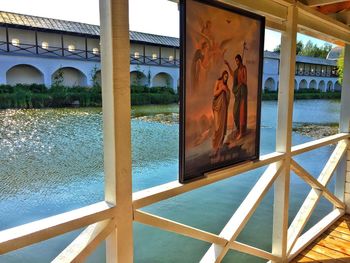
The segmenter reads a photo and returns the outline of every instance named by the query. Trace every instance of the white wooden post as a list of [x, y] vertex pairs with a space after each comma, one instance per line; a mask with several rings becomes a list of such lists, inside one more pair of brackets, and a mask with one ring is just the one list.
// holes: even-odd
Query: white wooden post
[[282, 262], [287, 262], [287, 254], [286, 256], [287, 244], [288, 216], [289, 202], [290, 170], [291, 146], [292, 122], [294, 91], [294, 83], [296, 51], [297, 17], [297, 9], [294, 5], [288, 6], [288, 12], [286, 24], [286, 31], [282, 33], [281, 43], [280, 64], [280, 84], [278, 98], [278, 118], [276, 140], [276, 151], [286, 153], [285, 161], [282, 165], [284, 166], [282, 172], [275, 182], [274, 193], [273, 235], [272, 246], [272, 252], [274, 256], [278, 256]]
[[[344, 52], [344, 74], [342, 86], [341, 97], [341, 107], [339, 129], [340, 127], [340, 132], [349, 133], [350, 131], [350, 109], [349, 105], [350, 101], [350, 44], [346, 44]], [[346, 213], [350, 213], [350, 146], [348, 142], [348, 151], [338, 170], [336, 180], [336, 195], [340, 195], [344, 190], [344, 186], [345, 188], [345, 195]], [[345, 187], [344, 185], [344, 180], [345, 181]]]
[[114, 217], [116, 221], [116, 228], [108, 238], [106, 244], [107, 262], [114, 262], [127, 263], [133, 261], [133, 249], [132, 226], [133, 219], [132, 208], [132, 183], [131, 160], [131, 128], [130, 117], [131, 113], [130, 98], [130, 79], [129, 66], [130, 62], [129, 57], [130, 52], [129, 29], [128, 6], [128, 0], [100, 0], [101, 38], [101, 51], [103, 94], [104, 141], [105, 191], [105, 200], [113, 204], [117, 205], [116, 213]]

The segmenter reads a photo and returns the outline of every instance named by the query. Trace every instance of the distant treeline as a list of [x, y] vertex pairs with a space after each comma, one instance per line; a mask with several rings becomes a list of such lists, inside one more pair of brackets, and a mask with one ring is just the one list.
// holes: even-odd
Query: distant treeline
[[[332, 91], [322, 92], [321, 90], [317, 89], [298, 89], [300, 90], [295, 90], [294, 95], [294, 99], [298, 100], [305, 99], [340, 99], [341, 97], [341, 92], [337, 91]], [[262, 100], [277, 100], [278, 98], [278, 91], [271, 91], [265, 90], [262, 94]]]
[[[28, 85], [22, 84], [18, 84], [14, 86], [8, 85], [0, 85], [0, 109], [15, 108], [20, 108], [24, 109], [33, 108], [53, 108], [79, 106], [82, 107], [98, 107], [102, 106], [102, 101], [101, 88], [98, 84], [93, 87], [77, 87], [55, 86], [48, 88], [44, 85], [34, 84]], [[158, 104], [163, 104], [178, 103], [178, 96], [173, 89], [164, 87], [155, 87], [151, 88], [143, 87], [139, 87], [131, 86], [131, 105]]]

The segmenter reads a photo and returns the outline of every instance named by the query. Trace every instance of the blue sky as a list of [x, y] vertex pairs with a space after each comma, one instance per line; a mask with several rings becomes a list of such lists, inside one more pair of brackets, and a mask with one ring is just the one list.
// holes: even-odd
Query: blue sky
[[[34, 15], [61, 19], [81, 22], [93, 24], [99, 24], [99, 0], [60, 0], [59, 2], [56, 0], [0, 0], [0, 10]], [[179, 14], [177, 4], [166, 0], [129, 0], [130, 28], [131, 30], [163, 35], [179, 37]], [[271, 50], [280, 43], [280, 33], [269, 30], [265, 30], [265, 50]], [[313, 38], [298, 34], [298, 38], [305, 43], [310, 40], [322, 46], [325, 42]]]

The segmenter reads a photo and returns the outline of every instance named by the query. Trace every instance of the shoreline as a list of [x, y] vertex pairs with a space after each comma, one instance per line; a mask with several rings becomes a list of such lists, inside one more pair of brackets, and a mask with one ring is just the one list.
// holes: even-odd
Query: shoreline
[[312, 137], [310, 138], [318, 139], [333, 135], [339, 133], [339, 124], [337, 123], [326, 123], [322, 124], [318, 123], [294, 123], [292, 130], [292, 131], [302, 135], [305, 136]]

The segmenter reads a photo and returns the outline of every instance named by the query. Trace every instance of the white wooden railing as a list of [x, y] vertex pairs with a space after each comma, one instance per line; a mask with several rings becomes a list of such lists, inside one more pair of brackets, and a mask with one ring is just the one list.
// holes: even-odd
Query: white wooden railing
[[[101, 24], [102, 63], [105, 158], [105, 201], [55, 216], [6, 230], [0, 231], [0, 255], [83, 227], [87, 227], [72, 243], [57, 256], [54, 262], [82, 262], [105, 239], [107, 262], [133, 262], [133, 242], [132, 223], [135, 221], [206, 242], [212, 245], [204, 255], [201, 262], [220, 262], [227, 252], [232, 249], [274, 262], [288, 262], [349, 209], [350, 199], [350, 190], [345, 184], [350, 178], [350, 170], [345, 163], [350, 161], [349, 139], [350, 101], [350, 74], [344, 74], [340, 120], [340, 134], [291, 147], [296, 36], [297, 31], [308, 32], [314, 36], [337, 40], [346, 44], [345, 55], [345, 73], [350, 71], [350, 29], [294, 0], [261, 0], [257, 1], [237, 0], [228, 0], [224, 2], [259, 13], [266, 16], [268, 27], [282, 31], [279, 96], [276, 144], [276, 152], [261, 156], [260, 160], [206, 174], [204, 178], [187, 184], [181, 184], [176, 181], [133, 193], [131, 185], [131, 165], [129, 65], [129, 55], [128, 0], [100, 0]], [[143, 207], [266, 165], [269, 165], [265, 171], [219, 234], [215, 234], [142, 211]], [[264, 196], [274, 185], [274, 198], [272, 252], [267, 251], [236, 241], [237, 237], [259, 205]], [[334, 151], [317, 179], [311, 176], [293, 157], [332, 144], [337, 144]], [[289, 226], [288, 217], [290, 188], [290, 170], [294, 172], [312, 187], [302, 206]], [[301, 233], [322, 195], [334, 205], [333, 211], [302, 235]], [[327, 184], [336, 173], [336, 185], [334, 193], [327, 189]]]
[[[232, 249], [268, 260], [279, 262], [280, 258], [270, 252], [236, 241], [236, 239], [266, 194], [280, 174], [285, 163], [285, 153], [272, 153], [261, 157], [259, 161], [249, 163], [208, 174], [202, 179], [186, 184], [181, 184], [177, 181], [172, 182], [137, 192], [133, 193], [133, 217], [135, 221], [213, 244], [204, 256], [201, 262], [213, 262], [221, 260], [228, 251]], [[266, 165], [267, 168], [223, 229], [219, 234], [211, 233], [142, 211], [141, 208], [158, 202], [219, 181]], [[347, 154], [349, 134], [342, 133], [292, 147], [291, 153], [293, 157], [300, 154], [331, 144], [338, 143], [317, 180], [293, 159], [291, 159], [291, 170], [312, 187], [312, 189], [295, 217], [288, 230], [288, 249], [287, 254], [290, 259], [294, 257], [313, 240], [319, 236], [323, 231], [345, 213], [345, 202], [325, 187], [335, 172], [340, 162]], [[58, 235], [88, 226], [61, 254], [57, 256], [54, 262], [70, 262], [74, 260], [79, 262], [91, 253], [115, 228], [115, 210], [119, 208], [106, 202], [100, 202], [95, 204], [0, 232], [0, 254], [34, 244]], [[334, 205], [333, 211], [312, 228], [302, 235], [301, 233], [322, 195]], [[344, 192], [344, 188], [337, 190]]]

